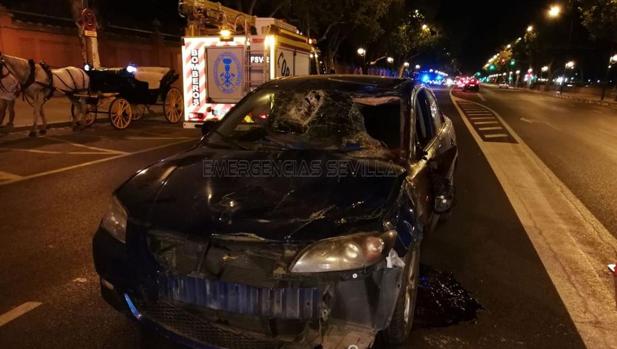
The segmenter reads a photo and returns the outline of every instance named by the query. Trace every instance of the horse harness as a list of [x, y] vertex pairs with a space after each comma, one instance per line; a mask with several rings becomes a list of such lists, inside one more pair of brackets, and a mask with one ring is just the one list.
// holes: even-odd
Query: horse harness
[[[57, 90], [70, 97], [74, 94], [83, 90], [76, 88], [78, 87], [77, 82], [70, 69], [66, 69], [66, 72], [70, 78], [73, 85], [72, 87], [63, 79], [58, 75], [53, 74], [52, 70], [49, 65], [44, 62], [40, 62], [39, 64], [47, 76], [49, 82], [47, 83], [36, 81], [36, 64], [33, 59], [29, 59], [28, 62], [30, 72], [25, 82], [20, 82], [21, 91], [24, 91], [34, 84], [37, 84], [50, 90], [45, 96], [45, 100], [49, 100], [53, 95], [56, 90]], [[15, 75], [4, 62], [5, 61], [0, 59], [0, 66], [7, 68], [7, 74], [1, 77], [3, 78], [10, 74], [14, 76]], [[66, 90], [54, 87], [54, 77], [66, 87]], [[82, 86], [86, 86], [84, 73], [82, 71]], [[4, 88], [3, 84], [0, 88]]]
[[[18, 97], [20, 92], [21, 92], [21, 82], [20, 84], [18, 80], [19, 87], [16, 91], [12, 91], [7, 87], [5, 86], [4, 82], [5, 78], [10, 77], [8, 76], [13, 76], [11, 72], [8, 67], [4, 64], [4, 61], [0, 59], [0, 91], [4, 92], [8, 94], [15, 94], [16, 97]], [[5, 67], [6, 69], [6, 75], [4, 72]]]

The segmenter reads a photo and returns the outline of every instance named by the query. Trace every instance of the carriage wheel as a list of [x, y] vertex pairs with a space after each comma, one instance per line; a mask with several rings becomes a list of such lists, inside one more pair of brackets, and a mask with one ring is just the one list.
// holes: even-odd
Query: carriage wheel
[[110, 121], [113, 127], [117, 129], [123, 129], [127, 128], [130, 124], [132, 119], [132, 109], [130, 103], [126, 99], [120, 98], [116, 98], [111, 104], [109, 109], [109, 113]]
[[[93, 125], [95, 123], [97, 114], [95, 109], [94, 111], [91, 105], [87, 104], [86, 107], [87, 109], [84, 115], [84, 117], [81, 121], [84, 126], [89, 127]], [[77, 115], [77, 111], [76, 108], [74, 104], [71, 104], [71, 115], [74, 120]]]
[[180, 90], [176, 88], [171, 88], [166, 95], [163, 108], [166, 119], [171, 123], [174, 124], [178, 123], [182, 119], [184, 112], [184, 105], [183, 98], [182, 94]]
[[132, 120], [136, 121], [142, 119], [146, 113], [147, 109], [145, 105], [141, 104], [134, 104], [136, 105], [132, 105], [132, 112], [133, 110]]

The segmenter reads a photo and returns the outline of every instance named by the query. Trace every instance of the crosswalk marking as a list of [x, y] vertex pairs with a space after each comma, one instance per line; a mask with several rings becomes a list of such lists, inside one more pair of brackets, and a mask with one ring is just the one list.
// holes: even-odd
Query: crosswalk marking
[[495, 120], [496, 121], [472, 121], [475, 125], [479, 125], [494, 124], [498, 124], [499, 122]]
[[499, 130], [503, 130], [503, 127], [499, 126], [495, 126], [493, 127], [482, 127], [478, 128], [478, 130], [483, 131]]
[[475, 120], [479, 120], [494, 119], [494, 117], [492, 116], [470, 116], [469, 119]]
[[485, 138], [504, 138], [510, 136], [507, 134], [499, 133], [501, 134], [486, 134], [482, 136]]

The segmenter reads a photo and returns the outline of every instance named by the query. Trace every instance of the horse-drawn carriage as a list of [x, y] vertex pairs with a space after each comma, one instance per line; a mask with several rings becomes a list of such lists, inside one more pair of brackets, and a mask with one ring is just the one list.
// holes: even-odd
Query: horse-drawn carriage
[[[84, 114], [83, 122], [87, 125], [93, 124], [99, 114], [108, 114], [111, 124], [117, 129], [126, 129], [132, 121], [141, 119], [153, 105], [162, 106], [163, 112], [167, 121], [173, 124], [177, 123], [183, 119], [184, 104], [182, 93], [178, 88], [172, 87], [173, 83], [178, 80], [179, 75], [169, 68], [155, 67], [136, 67], [130, 66], [126, 68], [102, 68], [87, 71], [90, 81], [89, 92], [74, 95], [86, 102], [87, 109]], [[78, 113], [74, 104], [71, 109], [73, 116]]]

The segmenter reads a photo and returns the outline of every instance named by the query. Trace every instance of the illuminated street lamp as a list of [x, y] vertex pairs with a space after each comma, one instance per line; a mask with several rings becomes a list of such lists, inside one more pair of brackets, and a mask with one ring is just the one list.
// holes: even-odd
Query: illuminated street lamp
[[387, 62], [391, 64], [394, 62], [394, 58], [392, 57], [387, 57]]
[[560, 5], [556, 4], [550, 7], [547, 13], [548, 17], [551, 18], [557, 18], [561, 15], [562, 9]]
[[608, 68], [606, 73], [605, 82], [603, 85], [602, 92], [601, 100], [604, 100], [606, 96], [606, 91], [608, 87], [611, 69], [614, 64], [617, 64], [617, 54], [616, 54], [611, 57], [610, 56]]
[[508, 49], [512, 48], [511, 47], [511, 44], [509, 44], [505, 47]]
[[423, 24], [421, 28], [423, 31], [429, 31], [430, 29], [428, 25], [427, 24]]
[[410, 64], [409, 62], [404, 62], [403, 65], [405, 68], [409, 68]]
[[530, 33], [534, 31], [534, 29], [533, 25], [529, 25], [526, 30], [529, 34]]
[[421, 69], [421, 66], [420, 65], [416, 65], [415, 68], [417, 70]]
[[361, 58], [362, 56], [362, 74], [366, 73], [365, 72], [366, 64], [366, 56], [367, 50], [361, 47], [357, 49], [357, 53]]
[[575, 62], [574, 61], [570, 61], [566, 63], [565, 66], [568, 69], [574, 69], [575, 65]]
[[541, 69], [542, 72], [547, 72], [549, 69], [549, 67], [547, 66], [543, 66]]

